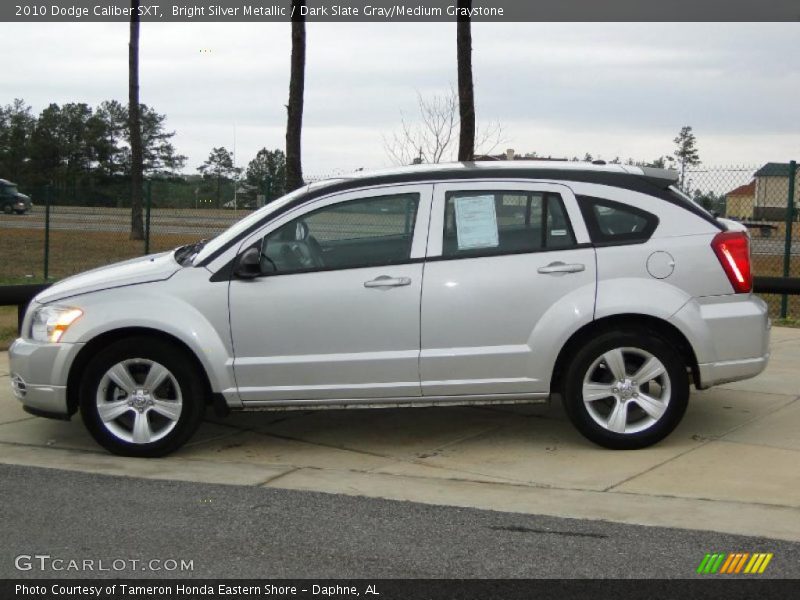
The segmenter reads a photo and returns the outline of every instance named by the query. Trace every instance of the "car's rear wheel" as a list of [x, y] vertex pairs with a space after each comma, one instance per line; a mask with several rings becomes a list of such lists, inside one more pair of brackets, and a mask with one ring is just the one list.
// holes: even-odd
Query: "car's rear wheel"
[[112, 453], [126, 456], [155, 457], [166, 455], [183, 445], [196, 430], [202, 419], [205, 406], [204, 387], [195, 367], [183, 349], [174, 344], [154, 338], [136, 337], [122, 340], [107, 347], [89, 362], [83, 375], [80, 388], [80, 410], [86, 427], [97, 442]]
[[3, 204], [2, 209], [3, 213], [8, 214], [12, 214], [13, 212], [13, 208], [11, 204]]
[[564, 407], [570, 419], [582, 434], [599, 445], [614, 449], [635, 449], [649, 446], [661, 440], [674, 430], [684, 415], [689, 399], [689, 380], [685, 365], [678, 352], [669, 344], [653, 333], [610, 332], [594, 338], [573, 356], [566, 373], [563, 394]]

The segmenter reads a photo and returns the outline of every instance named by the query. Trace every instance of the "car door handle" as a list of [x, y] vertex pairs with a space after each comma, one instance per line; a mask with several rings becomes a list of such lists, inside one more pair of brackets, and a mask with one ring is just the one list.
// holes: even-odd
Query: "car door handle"
[[411, 284], [411, 278], [405, 277], [394, 278], [386, 275], [375, 278], [377, 279], [364, 282], [364, 288], [382, 288], [406, 286]]
[[538, 269], [538, 273], [545, 274], [560, 274], [581, 272], [585, 270], [585, 264], [568, 264], [558, 261], [557, 261]]

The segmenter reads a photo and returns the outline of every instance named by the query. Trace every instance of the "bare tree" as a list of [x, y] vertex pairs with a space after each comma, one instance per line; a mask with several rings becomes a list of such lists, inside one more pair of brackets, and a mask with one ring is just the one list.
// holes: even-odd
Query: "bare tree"
[[458, 0], [457, 33], [457, 67], [460, 123], [458, 161], [470, 161], [474, 159], [476, 134], [474, 92], [472, 68], [472, 50], [471, 19], [468, 15], [472, 7], [472, 0]]
[[[385, 151], [394, 164], [405, 165], [421, 162], [426, 163], [437, 163], [450, 161], [454, 159], [457, 131], [459, 127], [458, 95], [452, 88], [446, 93], [424, 97], [418, 91], [417, 96], [418, 114], [415, 119], [410, 119], [401, 111], [401, 127], [383, 139]], [[476, 148], [482, 153], [488, 154], [504, 141], [502, 137], [502, 129], [499, 122], [492, 122], [477, 128]]]
[[131, 0], [131, 7], [129, 53], [129, 89], [128, 122], [131, 151], [131, 225], [130, 239], [137, 240], [144, 240], [144, 227], [142, 211], [143, 199], [143, 155], [141, 121], [141, 112], [139, 98], [139, 37], [140, 21], [138, 13], [139, 5], [139, 0]]
[[290, 76], [289, 97], [287, 107], [286, 153], [286, 191], [289, 192], [303, 186], [301, 152], [301, 142], [304, 94], [305, 56], [305, 17], [301, 15], [301, 7], [305, 4], [304, 0], [292, 0], [292, 42]]

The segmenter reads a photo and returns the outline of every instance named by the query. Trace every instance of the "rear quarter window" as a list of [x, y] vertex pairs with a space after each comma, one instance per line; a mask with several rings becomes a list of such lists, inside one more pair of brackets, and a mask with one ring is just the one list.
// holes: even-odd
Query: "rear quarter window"
[[614, 244], [641, 243], [647, 241], [652, 235], [659, 223], [659, 219], [656, 215], [629, 205], [597, 197], [585, 196], [577, 197], [592, 242], [596, 244]]

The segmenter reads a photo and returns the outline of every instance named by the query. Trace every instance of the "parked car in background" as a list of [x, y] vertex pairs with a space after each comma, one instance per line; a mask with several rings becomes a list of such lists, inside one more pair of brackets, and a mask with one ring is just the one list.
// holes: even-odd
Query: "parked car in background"
[[613, 449], [633, 449], [655, 444], [675, 429], [687, 408], [691, 383], [698, 389], [758, 375], [768, 363], [770, 326], [765, 302], [752, 294], [748, 235], [741, 224], [713, 216], [675, 188], [676, 172], [617, 165], [551, 164], [516, 162], [417, 166], [312, 184], [268, 204], [211, 241], [98, 269], [57, 283], [34, 298], [9, 354], [12, 386], [18, 399], [35, 415], [67, 419], [77, 411], [98, 443], [116, 454], [153, 457], [169, 453], [187, 441], [200, 424], [207, 404], [226, 411], [516, 403], [560, 397], [572, 422], [589, 440]]
[[16, 184], [4, 179], [0, 179], [0, 211], [6, 214], [13, 214], [11, 213], [22, 214], [32, 209], [32, 203], [30, 197], [19, 192]]

